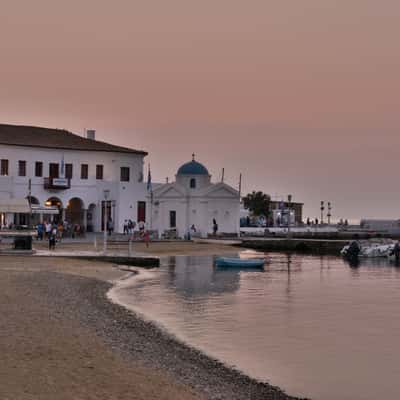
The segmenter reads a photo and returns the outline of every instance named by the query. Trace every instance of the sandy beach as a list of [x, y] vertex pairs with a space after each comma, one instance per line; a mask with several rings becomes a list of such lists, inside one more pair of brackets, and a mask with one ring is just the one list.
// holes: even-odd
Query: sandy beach
[[[143, 321], [131, 312], [106, 300], [106, 293], [112, 286], [112, 282], [127, 274], [115, 266], [106, 263], [64, 259], [15, 256], [0, 256], [0, 350], [3, 358], [0, 367], [0, 399], [7, 399], [181, 399], [292, 399], [276, 388], [257, 382], [178, 342], [148, 322]], [[184, 251], [192, 254], [219, 251], [213, 247], [188, 244]], [[163, 244], [159, 244], [158, 254], [176, 253], [177, 249], [169, 250]], [[155, 245], [150, 251], [156, 253]]]

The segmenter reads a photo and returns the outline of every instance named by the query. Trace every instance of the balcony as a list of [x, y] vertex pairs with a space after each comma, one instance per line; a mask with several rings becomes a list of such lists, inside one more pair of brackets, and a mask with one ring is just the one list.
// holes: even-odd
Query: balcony
[[52, 178], [48, 177], [50, 178], [44, 178], [44, 189], [51, 190], [62, 190], [69, 189], [70, 187], [70, 179], [68, 178]]

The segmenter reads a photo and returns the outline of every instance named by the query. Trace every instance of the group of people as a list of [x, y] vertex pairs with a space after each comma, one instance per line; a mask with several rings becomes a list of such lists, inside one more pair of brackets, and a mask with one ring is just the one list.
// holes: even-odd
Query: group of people
[[81, 236], [84, 233], [83, 228], [80, 224], [76, 224], [72, 225], [67, 222], [69, 221], [61, 221], [57, 222], [51, 221], [45, 221], [37, 224], [36, 226], [37, 236], [37, 240], [43, 240], [45, 239], [49, 241], [49, 250], [54, 249], [56, 242], [60, 242], [66, 234], [70, 235], [73, 238]]
[[60, 224], [53, 223], [49, 221], [44, 221], [46, 222], [40, 223], [36, 226], [37, 234], [37, 239], [40, 240], [47, 239], [49, 243], [49, 250], [55, 250], [55, 245], [57, 240], [61, 240], [63, 235], [64, 230], [64, 226], [61, 222]]
[[135, 230], [137, 226], [138, 228], [139, 239], [143, 240], [146, 244], [147, 248], [149, 246], [150, 238], [150, 232], [146, 229], [145, 222], [143, 221], [139, 221], [138, 224], [130, 219], [126, 219], [124, 220], [123, 229], [123, 234], [126, 235], [131, 235], [131, 239], [129, 240], [134, 240], [135, 236]]
[[131, 234], [133, 233], [136, 226], [136, 223], [130, 219], [125, 219], [124, 221], [123, 230], [123, 234]]

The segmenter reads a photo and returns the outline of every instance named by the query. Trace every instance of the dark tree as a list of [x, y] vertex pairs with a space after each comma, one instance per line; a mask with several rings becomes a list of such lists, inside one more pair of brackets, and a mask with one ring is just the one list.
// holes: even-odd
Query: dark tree
[[242, 200], [245, 208], [249, 210], [253, 215], [258, 216], [262, 215], [267, 216], [269, 215], [270, 201], [271, 199], [269, 195], [264, 193], [260, 191], [254, 191], [246, 195]]

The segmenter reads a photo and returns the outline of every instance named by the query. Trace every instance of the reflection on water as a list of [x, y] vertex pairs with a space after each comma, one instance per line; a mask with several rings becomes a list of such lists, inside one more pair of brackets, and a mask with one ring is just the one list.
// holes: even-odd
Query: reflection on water
[[156, 271], [146, 272], [126, 282], [114, 291], [119, 301], [161, 323], [180, 338], [259, 379], [266, 380], [285, 389], [290, 394], [308, 396], [314, 399], [364, 399], [397, 398], [400, 391], [400, 350], [397, 344], [400, 333], [400, 319], [398, 315], [400, 300], [400, 270], [384, 260], [366, 260], [354, 269], [339, 258], [270, 254], [271, 259], [263, 271], [216, 269], [213, 264], [213, 257], [172, 257], [164, 260], [162, 267]]

